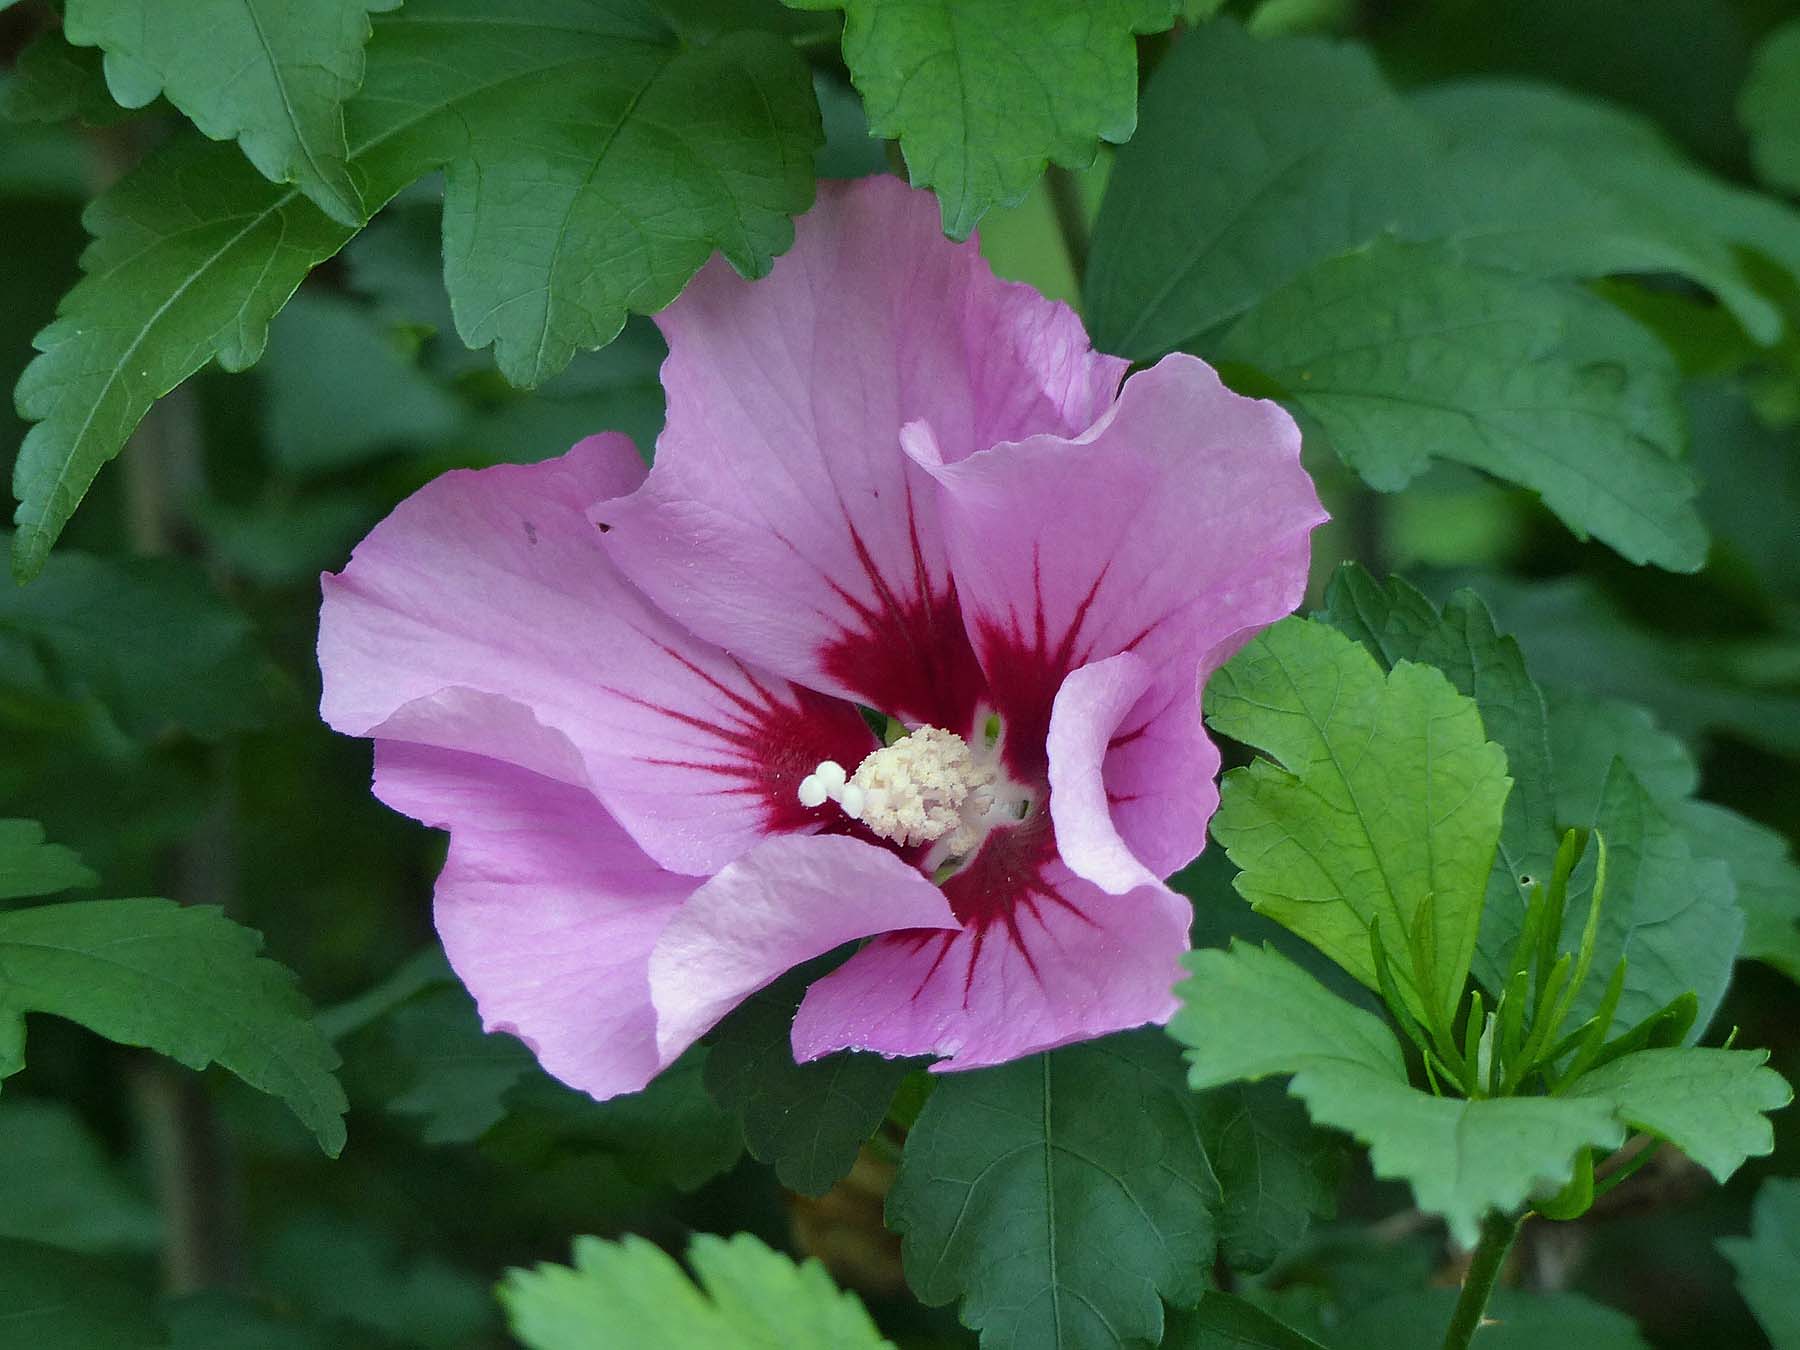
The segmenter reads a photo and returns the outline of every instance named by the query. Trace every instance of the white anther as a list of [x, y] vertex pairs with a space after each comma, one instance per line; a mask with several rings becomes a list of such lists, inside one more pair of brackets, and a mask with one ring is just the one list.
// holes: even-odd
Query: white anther
[[864, 813], [866, 802], [866, 789], [853, 782], [845, 785], [837, 795], [837, 799], [846, 816], [852, 819], [860, 819]]
[[823, 805], [830, 795], [826, 785], [819, 775], [816, 773], [803, 778], [798, 787], [798, 798], [802, 805], [809, 809]]
[[849, 777], [844, 767], [836, 761], [827, 760], [819, 763], [816, 767], [813, 776], [825, 787], [828, 796], [835, 797], [840, 789], [844, 787]]
[[991, 763], [978, 762], [960, 735], [925, 725], [865, 757], [844, 790], [843, 805], [850, 814], [850, 793], [858, 792], [856, 815], [872, 833], [908, 847], [961, 834], [968, 829], [971, 806], [978, 806], [984, 815], [992, 794], [973, 804], [970, 796], [992, 784], [996, 775]]

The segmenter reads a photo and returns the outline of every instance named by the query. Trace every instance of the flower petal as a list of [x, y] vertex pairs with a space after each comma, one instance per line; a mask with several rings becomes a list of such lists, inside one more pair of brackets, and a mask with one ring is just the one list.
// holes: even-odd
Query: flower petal
[[[476, 998], [485, 1027], [524, 1039], [547, 1072], [599, 1099], [639, 1090], [669, 1061], [658, 1054], [648, 972], [651, 949], [670, 917], [700, 882], [657, 867], [587, 791], [475, 754], [403, 742], [377, 741], [375, 794], [392, 807], [451, 834], [448, 857], [435, 889], [435, 921], [451, 964]], [[545, 758], [555, 760], [557, 734], [540, 727], [534, 737]]]
[[849, 183], [821, 183], [818, 205], [798, 221], [796, 243], [764, 279], [751, 284], [715, 261], [658, 318], [672, 351], [662, 373], [670, 410], [649, 478], [637, 493], [599, 508], [614, 558], [638, 586], [692, 631], [789, 678], [914, 721], [957, 727], [981, 690], [949, 582], [930, 487], [899, 450], [899, 429], [916, 418], [930, 419], [951, 458], [1034, 433], [1071, 434], [1089, 425], [1110, 403], [1126, 363], [1093, 352], [1075, 314], [1024, 287], [997, 282], [972, 245], [943, 239], [933, 196], [880, 176]]
[[1116, 895], [1160, 880], [1122, 835], [1134, 836], [1159, 863], [1203, 832], [1217, 801], [1218, 753], [1202, 733], [1196, 697], [1187, 742], [1167, 738], [1178, 718], [1138, 723], [1138, 730], [1121, 737], [1120, 730], [1151, 684], [1151, 667], [1129, 651], [1070, 673], [1055, 697], [1047, 740], [1051, 811], [1059, 855], [1077, 875]]
[[855, 839], [839, 836], [773, 838], [763, 842], [698, 888], [667, 925], [650, 958], [649, 980], [657, 1015], [657, 1045], [665, 1061], [673, 1059], [749, 995], [791, 968], [855, 939], [899, 929], [955, 929], [959, 924], [942, 892], [891, 852]]
[[869, 1050], [889, 1056], [933, 1055], [947, 1057], [937, 1070], [986, 1066], [1149, 1022], [1165, 1022], [1177, 1006], [1171, 988], [1180, 976], [1179, 958], [1187, 949], [1191, 906], [1159, 884], [1111, 897], [1054, 862], [1042, 874], [1043, 892], [1016, 907], [1007, 923], [974, 924], [954, 933], [902, 933], [879, 938], [809, 988], [796, 1017], [793, 1036], [795, 1058], [805, 1061], [843, 1048]]
[[[1199, 722], [1198, 691], [1207, 675], [1253, 632], [1294, 609], [1305, 591], [1310, 531], [1326, 517], [1300, 461], [1299, 429], [1277, 405], [1231, 394], [1203, 361], [1175, 354], [1126, 381], [1119, 399], [1098, 423], [1072, 440], [1042, 435], [953, 460], [931, 426], [909, 427], [903, 444], [934, 479], [955, 581], [972, 641], [1007, 726], [1007, 752], [1014, 774], [1028, 780], [1048, 768], [1035, 754], [1048, 734], [1053, 702], [1066, 677], [1078, 668], [1130, 651], [1149, 664], [1150, 685], [1117, 732], [1107, 766], [1107, 782], [1147, 780], [1178, 747], [1210, 757]], [[1151, 870], [1164, 876], [1200, 850], [1205, 816], [1191, 813], [1184, 837], [1148, 840], [1120, 819], [1126, 841]], [[1152, 744], [1124, 753], [1134, 767], [1111, 762], [1122, 748], [1147, 738]]]
[[[756, 671], [696, 639], [658, 612], [614, 568], [586, 511], [591, 502], [642, 475], [641, 462], [625, 437], [591, 437], [557, 460], [446, 474], [408, 498], [359, 545], [343, 574], [325, 576], [318, 657], [324, 678], [323, 715], [337, 730], [468, 750], [588, 786], [656, 861], [681, 872], [708, 874], [772, 831], [816, 829], [821, 817], [798, 805], [797, 784], [824, 758], [855, 764], [875, 742], [854, 708]], [[406, 706], [456, 688], [491, 695], [528, 709], [533, 720], [562, 734], [578, 755], [582, 772], [552, 771], [526, 757], [510, 720], [460, 719], [453, 728], [416, 711], [404, 727], [392, 720]]]

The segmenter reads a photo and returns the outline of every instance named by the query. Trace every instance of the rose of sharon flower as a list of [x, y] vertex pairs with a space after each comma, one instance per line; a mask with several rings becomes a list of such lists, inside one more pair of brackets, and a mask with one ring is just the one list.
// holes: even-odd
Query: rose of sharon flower
[[[1202, 849], [1219, 761], [1199, 718], [1203, 680], [1253, 633], [1292, 610], [1303, 594], [1311, 531], [1325, 516], [1300, 462], [1297, 427], [1276, 404], [1234, 396], [1200, 360], [1176, 354], [1120, 383], [1127, 362], [1093, 352], [1076, 315], [1025, 287], [996, 281], [972, 245], [945, 241], [932, 196], [880, 178], [826, 185], [768, 279], [748, 283], [714, 260], [665, 313], [667, 421], [649, 471], [623, 435], [596, 435], [549, 462], [446, 474], [399, 505], [325, 585], [319, 648], [327, 722], [375, 742], [374, 793], [394, 808], [451, 834], [434, 904], [439, 934], [489, 1027], [523, 1038], [551, 1074], [600, 1098], [639, 1089], [742, 1000], [790, 968], [861, 938], [869, 941], [807, 991], [792, 1030], [798, 1060], [850, 1048], [976, 1067], [1171, 1016], [1191, 907], [1161, 881]], [[860, 709], [886, 715], [887, 745]]]

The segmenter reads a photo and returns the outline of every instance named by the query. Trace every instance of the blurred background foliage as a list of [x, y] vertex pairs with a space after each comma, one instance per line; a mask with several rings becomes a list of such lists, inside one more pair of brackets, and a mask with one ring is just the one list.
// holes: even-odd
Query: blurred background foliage
[[[516, 1042], [487, 1037], [432, 946], [428, 901], [443, 842], [370, 798], [368, 745], [334, 736], [317, 720], [317, 578], [402, 497], [445, 468], [547, 457], [598, 428], [625, 429], [648, 454], [662, 418], [659, 335], [644, 319], [528, 395], [456, 339], [440, 274], [440, 183], [409, 189], [278, 315], [265, 358], [241, 377], [208, 369], [156, 407], [31, 587], [0, 586], [0, 815], [35, 818], [98, 875], [80, 895], [163, 895], [222, 905], [298, 973], [344, 1057], [351, 1142], [328, 1161], [279, 1106], [220, 1073], [196, 1076], [49, 1018], [34, 1022], [30, 1064], [0, 1095], [0, 1237], [52, 1245], [78, 1258], [81, 1298], [104, 1302], [107, 1288], [172, 1291], [171, 1339], [176, 1346], [472, 1348], [505, 1344], [491, 1287], [505, 1268], [566, 1256], [570, 1234], [639, 1232], [678, 1251], [691, 1231], [745, 1232], [822, 1255], [904, 1347], [972, 1346], [950, 1308], [924, 1309], [903, 1293], [894, 1242], [879, 1226], [884, 1162], [877, 1151], [824, 1200], [798, 1197], [746, 1153], [735, 1121], [706, 1094], [698, 1061], [677, 1068], [643, 1100], [598, 1107], [545, 1080]], [[1665, 337], [1678, 359], [1712, 553], [1693, 576], [1633, 567], [1602, 546], [1577, 542], [1527, 493], [1445, 464], [1393, 497], [1369, 492], [1328, 453], [1312, 462], [1335, 519], [1317, 538], [1316, 577], [1350, 557], [1439, 594], [1473, 584], [1522, 642], [1541, 683], [1640, 702], [1699, 757], [1702, 795], [1800, 838], [1800, 347], [1756, 348], [1694, 287], [1596, 283]], [[1794, 10], [1783, 0], [1273, 0], [1229, 6], [1256, 30], [1357, 34], [1403, 89], [1473, 74], [1529, 75], [1636, 109], [1723, 179], [1756, 181], [1737, 105], [1759, 39]], [[0, 384], [11, 387], [76, 271], [82, 204], [160, 139], [175, 118], [162, 103], [126, 116], [106, 98], [94, 52], [60, 44], [45, 0], [0, 7], [0, 298]], [[1760, 1343], [1717, 1239], [1750, 1232], [1751, 1200], [1764, 1176], [1800, 1172], [1800, 1115], [1777, 1116], [1778, 1149], [1721, 1190], [1675, 1158], [1577, 1224], [1535, 1230], [1523, 1256], [1540, 1288], [1581, 1290], [1631, 1314], [1667, 1350]], [[1262, 1281], [1283, 1308], [1345, 1323], [1434, 1274], [1436, 1246], [1408, 1220], [1404, 1195], [1350, 1171], [1336, 1222], [1285, 1248]], [[1110, 165], [1107, 151], [1090, 171], [1054, 174], [981, 224], [981, 247], [997, 271], [1073, 303], [1080, 293], [1069, 243], [1092, 221]], [[1720, 1020], [1800, 1077], [1800, 989], [1766, 966], [1743, 964]], [[833, 46], [811, 47], [827, 132], [818, 170], [837, 176], [889, 171], [891, 152], [870, 136]], [[1230, 899], [1228, 863], [1211, 855], [1182, 877], [1197, 898]], [[16, 446], [25, 424], [0, 406], [0, 445]], [[1146, 70], [1167, 50], [1163, 37], [1142, 40]]]

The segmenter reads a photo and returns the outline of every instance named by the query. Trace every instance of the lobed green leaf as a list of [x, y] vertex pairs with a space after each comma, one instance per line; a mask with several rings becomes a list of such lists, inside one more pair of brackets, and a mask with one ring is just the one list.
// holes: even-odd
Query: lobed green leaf
[[[376, 22], [362, 92], [346, 108], [349, 162], [371, 212], [424, 174], [446, 168], [445, 270], [460, 333], [470, 344], [494, 343], [502, 370], [518, 384], [537, 383], [564, 367], [577, 347], [605, 345], [631, 310], [649, 313], [670, 301], [716, 246], [742, 272], [758, 275], [792, 239], [791, 215], [811, 203], [819, 116], [804, 62], [770, 34], [728, 32], [706, 48], [684, 48], [645, 0], [516, 0], [502, 15], [478, 0], [415, 0]], [[210, 361], [240, 371], [261, 356], [270, 322], [310, 269], [331, 256], [355, 233], [306, 198], [257, 176], [234, 151], [193, 136], [176, 136], [88, 208], [84, 276], [59, 307], [15, 393], [21, 415], [36, 422], [15, 461], [14, 573], [33, 577], [101, 467], [115, 455], [153, 402]]]
[[[1212, 830], [1240, 869], [1236, 888], [1256, 907], [1317, 947], [1370, 988], [1379, 984], [1370, 945], [1372, 925], [1379, 922], [1400, 992], [1414, 1014], [1434, 1026], [1452, 1021], [1470, 965], [1509, 783], [1503, 750], [1487, 740], [1476, 705], [1430, 667], [1400, 661], [1387, 675], [1364, 648], [1324, 624], [1289, 619], [1253, 639], [1208, 683], [1207, 716], [1214, 729], [1274, 756], [1226, 775]], [[1411, 941], [1424, 931], [1433, 935], [1425, 957], [1429, 988], [1420, 988]]]
[[1768, 1052], [1687, 1047], [1642, 1050], [1619, 1058], [1580, 1077], [1565, 1093], [1565, 1099], [1589, 1098], [1607, 1102], [1626, 1124], [1670, 1142], [1723, 1183], [1748, 1159], [1773, 1152], [1775, 1136], [1766, 1115], [1791, 1103], [1794, 1092], [1778, 1073], [1766, 1067]]
[[1471, 591], [1457, 592], [1440, 611], [1428, 598], [1397, 577], [1383, 585], [1358, 565], [1340, 567], [1326, 589], [1324, 619], [1366, 647], [1385, 668], [1402, 659], [1430, 665], [1442, 671], [1461, 695], [1475, 699], [1486, 734], [1503, 749], [1514, 784], [1506, 799], [1499, 844], [1488, 881], [1474, 963], [1475, 974], [1491, 991], [1499, 992], [1506, 982], [1501, 967], [1519, 933], [1529, 881], [1549, 877], [1556, 848], [1556, 824], [1545, 700], [1530, 676], [1517, 641], [1499, 634], [1484, 603]]
[[294, 183], [330, 217], [345, 225], [358, 226], [367, 214], [348, 161], [343, 105], [364, 81], [363, 49], [370, 37], [369, 12], [396, 8], [400, 0], [316, 0], [302, 7], [279, 0], [187, 0], [174, 7], [153, 0], [66, 0], [62, 32], [71, 43], [104, 48], [106, 81], [115, 99], [126, 108], [144, 106], [163, 93], [210, 139], [236, 139], [255, 168], [274, 183]]
[[1722, 1238], [1717, 1245], [1736, 1270], [1738, 1287], [1777, 1350], [1791, 1350], [1800, 1345], [1800, 1283], [1793, 1279], [1795, 1269], [1800, 1267], [1800, 1178], [1771, 1178], [1763, 1183], [1754, 1203], [1751, 1237]]
[[68, 1018], [113, 1041], [147, 1047], [197, 1070], [217, 1061], [251, 1086], [283, 1099], [332, 1157], [343, 1148], [345, 1097], [333, 1073], [339, 1059], [314, 1022], [289, 970], [257, 954], [262, 938], [211, 907], [184, 907], [162, 899], [125, 899], [52, 904], [0, 913], [0, 1079], [17, 1072], [25, 1065], [25, 1015], [34, 1011]]
[[1458, 1099], [1429, 1095], [1409, 1085], [1398, 1041], [1379, 1019], [1336, 998], [1292, 963], [1271, 950], [1237, 944], [1229, 952], [1203, 949], [1184, 958], [1191, 977], [1176, 987], [1183, 1004], [1169, 1028], [1188, 1048], [1191, 1085], [1197, 1089], [1274, 1075], [1292, 1075], [1288, 1091], [1305, 1101], [1314, 1123], [1344, 1130], [1368, 1146], [1375, 1175], [1409, 1182], [1420, 1208], [1443, 1216], [1458, 1243], [1473, 1247], [1482, 1217], [1490, 1210], [1516, 1211], [1535, 1193], [1567, 1185], [1581, 1149], [1617, 1147], [1626, 1135], [1609, 1102], [1543, 1098]]
[[744, 1140], [755, 1159], [772, 1166], [784, 1187], [809, 1195], [822, 1195], [851, 1170], [860, 1150], [881, 1125], [904, 1078], [924, 1065], [918, 1060], [890, 1060], [877, 1055], [842, 1052], [802, 1065], [795, 1062], [791, 1044], [792, 1021], [809, 979], [788, 977], [751, 996], [713, 1032], [706, 1061], [705, 1084], [712, 1096], [740, 1121]]
[[589, 1237], [575, 1239], [573, 1268], [547, 1263], [530, 1270], [512, 1270], [498, 1290], [513, 1332], [529, 1350], [588, 1350], [596, 1346], [687, 1346], [718, 1350], [891, 1350], [853, 1294], [838, 1292], [816, 1260], [797, 1265], [747, 1233], [724, 1239], [701, 1234], [687, 1251], [698, 1289], [665, 1252], [639, 1237], [627, 1237], [616, 1243]]
[[1220, 1190], [1205, 1150], [1200, 1112], [1182, 1083], [1176, 1050], [1157, 1032], [1141, 1032], [1095, 1041], [974, 1073], [945, 1076], [910, 1131], [887, 1211], [889, 1226], [902, 1235], [906, 1276], [916, 1295], [930, 1306], [961, 1299], [960, 1320], [981, 1331], [984, 1350], [1118, 1350], [1163, 1336], [1165, 1299], [1179, 1308], [1199, 1300], [1213, 1259]]
[[1680, 571], [1696, 571], [1706, 560], [1707, 534], [1693, 503], [1698, 487], [1680, 456], [1684, 436], [1672, 359], [1647, 332], [1602, 302], [1571, 288], [1468, 265], [1454, 246], [1382, 243], [1324, 262], [1266, 298], [1226, 335], [1218, 349], [1223, 359], [1247, 363], [1278, 383], [1290, 403], [1373, 488], [1396, 492], [1436, 461], [1458, 462], [1532, 489], [1578, 538], [1595, 536], [1629, 559]]
[[900, 140], [913, 184], [935, 188], [941, 201], [944, 229], [954, 239], [966, 238], [990, 206], [1018, 203], [1050, 161], [1079, 170], [1093, 163], [1099, 139], [1122, 144], [1132, 135], [1137, 123], [1137, 53], [1132, 34], [1158, 32], [1172, 25], [1177, 7], [1172, 0], [992, 0], [975, 6], [952, 0], [787, 0], [797, 9], [843, 8], [847, 16], [841, 46], [854, 83], [863, 98], [872, 134]]

